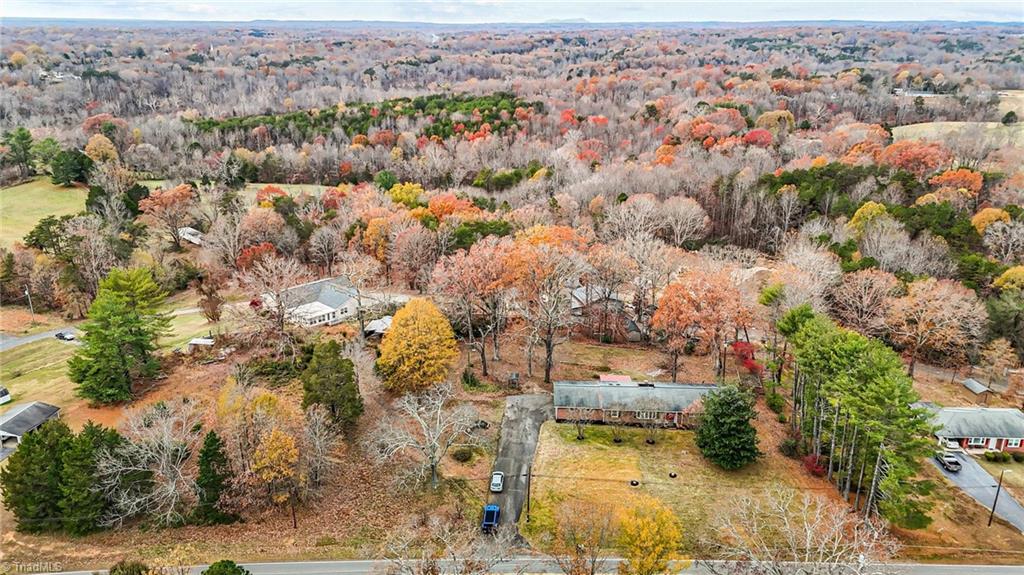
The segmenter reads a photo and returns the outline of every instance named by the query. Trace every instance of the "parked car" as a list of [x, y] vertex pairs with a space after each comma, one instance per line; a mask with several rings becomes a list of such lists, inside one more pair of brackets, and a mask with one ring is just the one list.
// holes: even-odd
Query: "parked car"
[[0, 405], [8, 403], [13, 399], [9, 391], [4, 387], [0, 387]]
[[500, 509], [498, 505], [490, 504], [484, 506], [483, 517], [481, 528], [482, 532], [486, 534], [492, 533], [497, 528], [500, 515]]
[[59, 332], [55, 334], [56, 338], [62, 341], [74, 341], [76, 338], [73, 332]]
[[942, 439], [941, 442], [943, 448], [948, 451], [961, 451], [962, 449], [959, 443], [953, 440], [947, 439]]
[[935, 454], [935, 458], [944, 469], [951, 472], [957, 472], [961, 470], [962, 466], [956, 456], [951, 453], [944, 453]]
[[500, 471], [494, 471], [491, 476], [490, 487], [490, 491], [493, 493], [499, 493], [503, 491], [504, 482], [505, 474]]

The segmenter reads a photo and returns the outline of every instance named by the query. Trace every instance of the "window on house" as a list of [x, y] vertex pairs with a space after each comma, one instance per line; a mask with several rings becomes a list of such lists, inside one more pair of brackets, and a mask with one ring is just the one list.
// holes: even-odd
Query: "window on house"
[[1022, 439], [1018, 438], [1014, 439], [1008, 439], [1007, 442], [1007, 447], [1012, 448], [1017, 448], [1021, 447], [1022, 441]]
[[654, 411], [636, 411], [635, 414], [636, 419], [645, 420], [652, 420], [657, 418], [658, 412]]
[[983, 446], [986, 442], [986, 438], [979, 438], [973, 437], [968, 439], [968, 446]]
[[620, 414], [619, 410], [607, 410], [606, 409], [605, 414], [608, 418], [619, 418]]

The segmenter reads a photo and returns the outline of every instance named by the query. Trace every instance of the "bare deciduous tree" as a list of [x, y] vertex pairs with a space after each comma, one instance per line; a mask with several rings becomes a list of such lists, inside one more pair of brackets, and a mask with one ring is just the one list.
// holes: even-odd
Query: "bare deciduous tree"
[[473, 445], [476, 440], [474, 433], [478, 420], [476, 411], [469, 405], [464, 404], [448, 407], [454, 393], [450, 383], [442, 383], [423, 393], [405, 395], [396, 401], [390, 414], [384, 417], [368, 439], [367, 446], [381, 462], [403, 457], [412, 458], [414, 462], [413, 478], [418, 480], [429, 474], [432, 485], [436, 488], [438, 484], [438, 469], [442, 459], [453, 445]]
[[181, 522], [195, 491], [195, 480], [187, 465], [190, 456], [198, 446], [201, 438], [201, 414], [194, 403], [184, 399], [162, 402], [130, 412], [120, 430], [125, 440], [114, 448], [100, 453], [97, 462], [98, 485], [112, 503], [109, 515], [103, 519], [105, 525], [120, 526], [125, 520], [141, 515], [149, 515], [161, 524], [170, 525]]
[[850, 514], [845, 507], [819, 496], [807, 494], [799, 495], [793, 490], [779, 490], [763, 496], [744, 496], [730, 505], [730, 510], [717, 523], [714, 541], [708, 543], [725, 557], [725, 561], [700, 561], [701, 565], [713, 573], [723, 575], [884, 575], [899, 573], [899, 568], [884, 564], [897, 552], [898, 544], [879, 523], [864, 520], [859, 514]]

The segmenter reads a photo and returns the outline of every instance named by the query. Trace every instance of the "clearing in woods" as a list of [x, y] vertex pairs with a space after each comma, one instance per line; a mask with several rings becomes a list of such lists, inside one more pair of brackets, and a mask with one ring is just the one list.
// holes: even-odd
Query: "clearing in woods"
[[88, 194], [86, 189], [73, 187], [65, 188], [51, 183], [48, 178], [41, 177], [29, 182], [0, 189], [0, 247], [9, 248], [16, 242], [22, 241], [25, 235], [32, 230], [39, 221], [49, 215], [60, 216], [78, 213], [85, 209], [85, 200]]

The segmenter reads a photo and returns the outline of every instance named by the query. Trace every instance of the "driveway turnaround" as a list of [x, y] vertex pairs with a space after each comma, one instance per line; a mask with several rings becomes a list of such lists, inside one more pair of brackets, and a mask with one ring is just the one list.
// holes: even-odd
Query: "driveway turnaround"
[[547, 420], [553, 418], [554, 412], [551, 396], [546, 394], [532, 394], [508, 397], [502, 421], [499, 447], [493, 470], [505, 472], [505, 483], [503, 493], [491, 494], [490, 503], [499, 505], [501, 510], [499, 525], [514, 527], [517, 523], [527, 495], [527, 477], [537, 445], [541, 425]]
[[[959, 452], [954, 454], [962, 465], [962, 469], [957, 473], [952, 473], [944, 470], [933, 458], [929, 460], [941, 471], [945, 477], [987, 509], [991, 509], [997, 488], [998, 478], [995, 478], [970, 456]], [[1024, 532], [1024, 507], [1012, 497], [1004, 488], [999, 496], [995, 513], [1022, 532]]]

